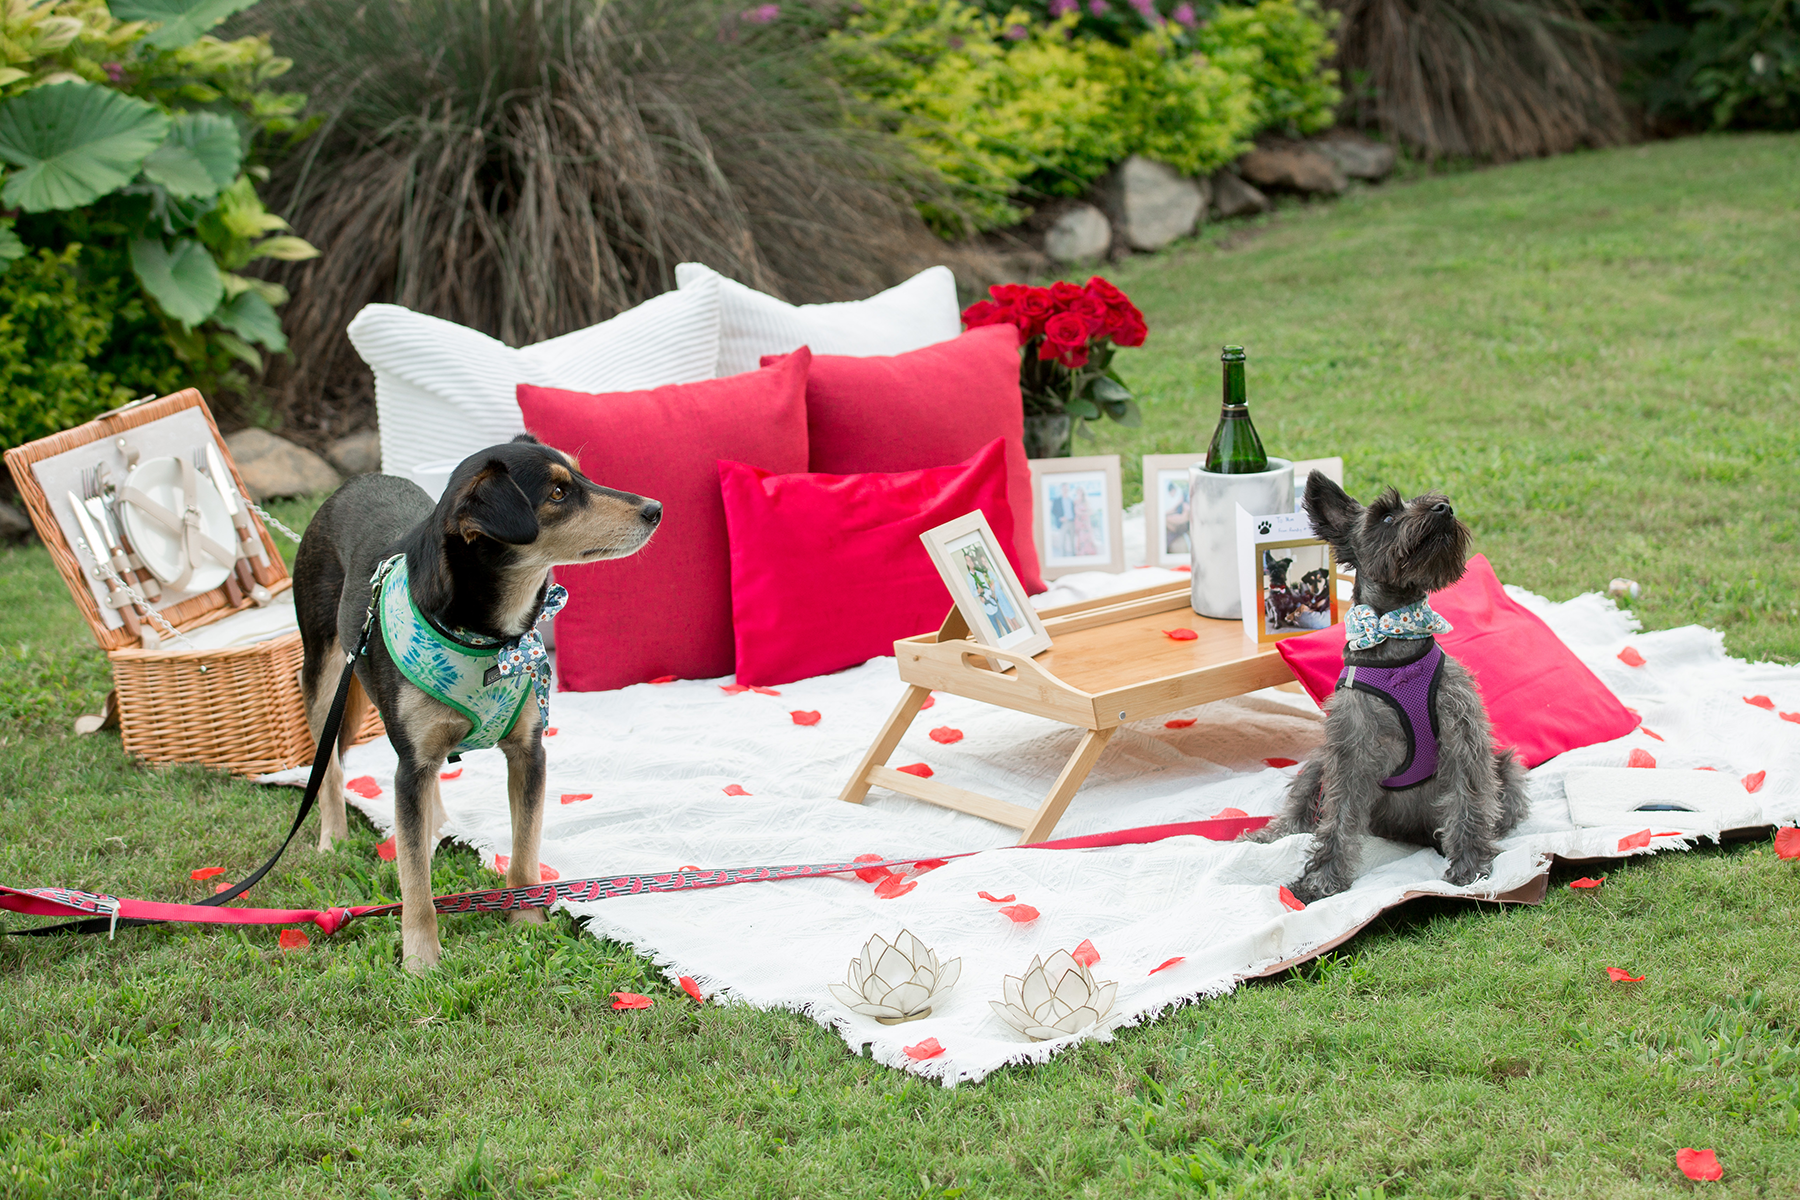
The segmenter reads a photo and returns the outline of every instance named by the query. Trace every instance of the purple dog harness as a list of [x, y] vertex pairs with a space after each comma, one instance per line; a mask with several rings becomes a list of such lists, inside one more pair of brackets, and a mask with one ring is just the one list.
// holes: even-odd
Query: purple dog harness
[[1402, 789], [1422, 783], [1436, 774], [1438, 762], [1438, 735], [1433, 700], [1445, 654], [1434, 640], [1429, 650], [1416, 661], [1397, 667], [1344, 666], [1337, 682], [1337, 688], [1348, 687], [1382, 697], [1398, 711], [1408, 744], [1407, 756], [1395, 774], [1381, 781], [1383, 788]]

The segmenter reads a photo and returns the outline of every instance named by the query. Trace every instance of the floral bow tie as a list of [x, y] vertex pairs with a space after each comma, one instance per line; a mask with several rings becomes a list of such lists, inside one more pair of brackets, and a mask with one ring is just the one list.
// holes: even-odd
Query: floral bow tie
[[1431, 609], [1427, 599], [1420, 600], [1378, 616], [1372, 606], [1363, 603], [1350, 607], [1345, 620], [1347, 639], [1346, 648], [1352, 650], [1368, 649], [1387, 639], [1420, 639], [1452, 631], [1451, 624]]
[[519, 637], [502, 643], [498, 648], [496, 670], [501, 678], [524, 672], [529, 672], [540, 713], [540, 728], [548, 727], [549, 691], [552, 675], [547, 651], [537, 628], [537, 624], [556, 615], [567, 603], [568, 593], [562, 585], [552, 584], [547, 590], [541, 611], [529, 629]]

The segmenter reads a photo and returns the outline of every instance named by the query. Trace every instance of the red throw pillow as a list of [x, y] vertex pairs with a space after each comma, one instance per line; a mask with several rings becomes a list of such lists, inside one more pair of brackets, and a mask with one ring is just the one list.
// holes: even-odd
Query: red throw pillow
[[[969, 331], [954, 339], [899, 355], [871, 357], [814, 356], [807, 383], [809, 471], [832, 474], [907, 471], [963, 463], [996, 437], [1005, 438], [1008, 493], [1013, 519], [1012, 564], [1028, 594], [1045, 591], [1033, 537], [1030, 471], [1024, 445], [1017, 327], [1010, 325], [993, 325]], [[994, 511], [988, 510], [989, 522], [998, 530]]]
[[738, 683], [769, 687], [834, 671], [892, 652], [895, 640], [938, 628], [952, 601], [919, 538], [924, 531], [981, 508], [1003, 545], [1015, 533], [1008, 505], [1005, 441], [997, 437], [965, 464], [894, 473], [780, 475], [738, 462], [720, 461], [717, 471], [730, 533], [731, 577]]
[[[1529, 768], [1568, 750], [1622, 737], [1638, 725], [1637, 719], [1538, 617], [1507, 596], [1485, 555], [1476, 555], [1460, 582], [1431, 596], [1431, 607], [1450, 622], [1454, 630], [1437, 638], [1440, 646], [1473, 674], [1489, 715], [1497, 747], [1513, 746]], [[1343, 666], [1344, 626], [1337, 625], [1278, 643], [1278, 651], [1314, 700], [1322, 704], [1332, 691]]]
[[716, 463], [725, 458], [778, 472], [805, 471], [807, 458], [804, 389], [810, 355], [804, 348], [767, 369], [719, 379], [633, 392], [595, 395], [520, 384], [516, 392], [527, 428], [542, 440], [576, 457], [585, 473], [598, 483], [654, 498], [664, 503], [664, 519], [651, 543], [631, 558], [556, 568], [571, 597], [556, 623], [558, 688], [576, 691], [611, 689], [667, 676], [710, 679], [734, 670], [729, 545]]

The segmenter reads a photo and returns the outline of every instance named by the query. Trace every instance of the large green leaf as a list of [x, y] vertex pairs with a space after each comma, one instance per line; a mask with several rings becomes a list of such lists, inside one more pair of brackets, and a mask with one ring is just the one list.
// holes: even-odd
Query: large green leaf
[[163, 141], [171, 122], [150, 104], [115, 91], [83, 82], [66, 82], [32, 89], [0, 104], [0, 159], [20, 168], [0, 190], [0, 204], [35, 212], [81, 207], [128, 184], [137, 174], [145, 157]]
[[254, 5], [258, 0], [111, 0], [110, 10], [119, 20], [156, 22], [159, 26], [143, 39], [150, 44], [165, 49], [174, 49], [191, 43], [233, 14]]
[[200, 324], [217, 310], [224, 291], [223, 282], [216, 264], [204, 246], [191, 238], [176, 238], [172, 249], [156, 238], [138, 238], [131, 243], [130, 254], [134, 269], [145, 290], [166, 314], [187, 328]]
[[229, 119], [215, 113], [179, 113], [174, 117], [166, 140], [144, 160], [143, 171], [147, 178], [162, 185], [173, 196], [184, 198], [212, 197], [225, 189], [236, 179], [243, 158], [243, 149], [237, 126]]
[[259, 343], [275, 353], [285, 352], [287, 344], [278, 316], [270, 303], [254, 290], [243, 290], [228, 303], [219, 307], [212, 315], [213, 320], [250, 342]]
[[28, 254], [24, 244], [13, 231], [11, 220], [0, 220], [0, 273], [2, 273], [10, 263]]

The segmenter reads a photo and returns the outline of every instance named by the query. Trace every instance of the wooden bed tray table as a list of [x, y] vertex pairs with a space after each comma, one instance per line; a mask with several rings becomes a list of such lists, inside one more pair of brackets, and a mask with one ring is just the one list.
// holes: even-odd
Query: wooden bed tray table
[[[1021, 845], [1047, 839], [1119, 725], [1294, 681], [1273, 645], [1259, 648], [1244, 637], [1242, 621], [1201, 618], [1191, 610], [1189, 582], [1180, 582], [1046, 610], [1039, 614], [1055, 644], [1032, 658], [974, 642], [959, 611], [954, 606], [938, 631], [895, 642], [899, 673], [907, 689], [839, 797], [846, 802], [861, 803], [873, 785], [1022, 830]], [[1034, 808], [898, 771], [886, 763], [934, 689], [1059, 721], [1086, 731], [1044, 799]], [[1190, 628], [1199, 636], [1191, 640], [1173, 640], [1164, 630]], [[1014, 669], [1003, 673], [992, 668], [989, 660], [1004, 661]]]

